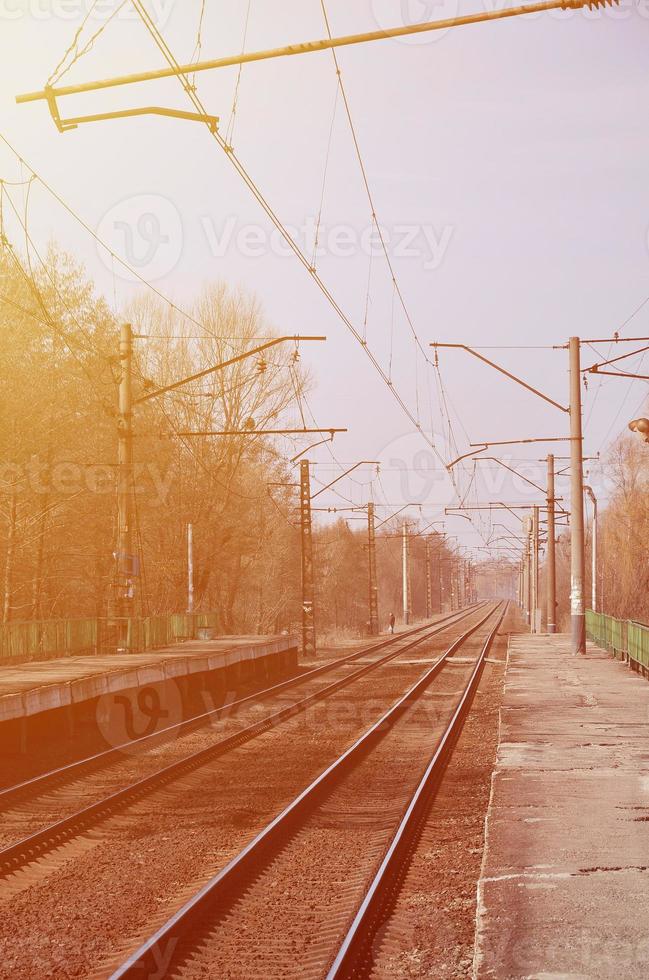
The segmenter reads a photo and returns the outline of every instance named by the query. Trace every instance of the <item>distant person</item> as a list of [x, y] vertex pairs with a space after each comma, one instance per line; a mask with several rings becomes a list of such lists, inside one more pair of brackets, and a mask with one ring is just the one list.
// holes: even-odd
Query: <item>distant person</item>
[[391, 612], [389, 618], [389, 629], [391, 634], [394, 634], [395, 620], [395, 616], [393, 612]]

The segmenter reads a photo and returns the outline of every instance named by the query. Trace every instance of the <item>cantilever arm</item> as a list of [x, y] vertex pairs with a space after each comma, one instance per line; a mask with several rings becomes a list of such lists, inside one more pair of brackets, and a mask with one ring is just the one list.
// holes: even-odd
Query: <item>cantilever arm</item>
[[218, 130], [219, 117], [205, 114], [157, 106], [148, 106], [62, 119], [49, 101], [51, 112], [56, 125], [60, 132], [65, 132], [76, 128], [84, 123], [97, 122], [147, 115], [157, 115], [205, 123], [214, 134]]
[[488, 461], [492, 461], [497, 463], [536, 489], [543, 493], [547, 493], [547, 488], [542, 487], [523, 475], [518, 471], [504, 463], [504, 462], [496, 457], [483, 457], [483, 460]]
[[465, 459], [474, 457], [480, 453], [485, 451], [488, 449], [488, 445], [485, 444], [482, 448], [473, 448], [471, 451], [464, 454], [452, 461], [446, 465], [446, 469], [449, 471], [459, 463]]
[[358, 462], [346, 470], [327, 485], [323, 487], [310, 497], [312, 501], [318, 496], [323, 493], [346, 476], [362, 465], [378, 465], [378, 461], [371, 461], [363, 460]]
[[507, 377], [529, 391], [555, 407], [568, 414], [570, 410], [539, 390], [530, 385], [501, 366], [480, 354], [474, 349], [464, 344], [439, 343], [435, 342], [429, 345], [436, 349], [440, 348], [459, 349], [464, 350], [481, 361]]
[[[219, 371], [284, 342], [291, 341], [299, 342], [304, 341], [326, 341], [326, 336], [303, 336], [295, 335], [277, 337], [264, 344], [247, 350], [240, 354], [166, 386], [157, 387], [134, 400], [133, 404], [139, 404], [157, 397], [163, 394]], [[319, 429], [311, 431], [323, 432], [333, 431], [326, 429]]]

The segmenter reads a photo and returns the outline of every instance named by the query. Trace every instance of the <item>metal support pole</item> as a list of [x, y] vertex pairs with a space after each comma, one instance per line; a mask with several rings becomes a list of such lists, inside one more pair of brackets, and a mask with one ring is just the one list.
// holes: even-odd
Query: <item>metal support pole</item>
[[547, 551], [546, 559], [547, 601], [547, 633], [556, 634], [556, 557], [555, 502], [555, 464], [554, 455], [550, 454], [547, 458]]
[[194, 567], [193, 544], [193, 524], [188, 522], [187, 529], [187, 564], [188, 586], [188, 591], [187, 612], [193, 615], [194, 607]]
[[118, 516], [117, 539], [117, 587], [118, 651], [126, 652], [128, 648], [129, 620], [133, 611], [135, 591], [134, 581], [135, 563], [133, 552], [132, 506], [133, 476], [132, 403], [132, 326], [127, 323], [121, 325], [119, 358], [120, 366], [118, 431], [118, 471], [117, 494]]
[[592, 543], [592, 608], [593, 612], [598, 612], [597, 579], [598, 555], [598, 511], [596, 498], [593, 495], [593, 520]]
[[528, 521], [527, 550], [527, 621], [531, 631], [532, 629], [532, 603], [533, 599], [532, 588], [532, 540], [531, 517]]
[[526, 517], [524, 527], [525, 533], [524, 552], [523, 575], [523, 605], [527, 623], [530, 624], [531, 620], [530, 616], [531, 602], [530, 604], [531, 584], [530, 540], [530, 519]]
[[375, 518], [375, 510], [374, 503], [370, 502], [368, 505], [368, 556], [369, 578], [369, 611], [370, 635], [375, 636], [379, 635], [378, 588], [377, 580], [376, 557]]
[[572, 649], [573, 655], [586, 653], [584, 593], [585, 568], [583, 480], [583, 450], [580, 355], [580, 341], [578, 337], [571, 337], [569, 342], [571, 466], [571, 617]]
[[425, 541], [425, 561], [426, 583], [426, 619], [430, 620], [432, 616], [432, 589], [431, 566], [430, 543], [430, 539], [427, 537]]
[[316, 644], [314, 610], [314, 587], [310, 480], [310, 464], [308, 460], [301, 460], [300, 465], [301, 564], [302, 580], [302, 652], [305, 657], [314, 656], [316, 652]]
[[597, 579], [598, 559], [598, 504], [597, 499], [591, 487], [586, 485], [585, 490], [589, 497], [593, 506], [591, 558], [592, 559], [591, 584], [591, 606], [593, 613], [598, 611]]
[[603, 0], [566, 0], [546, 0], [537, 3], [480, 12], [440, 20], [410, 24], [403, 24], [370, 32], [298, 42], [278, 48], [251, 52], [242, 52], [236, 55], [201, 61], [151, 71], [141, 72], [81, 84], [52, 87], [19, 95], [15, 98], [18, 104], [41, 100], [48, 102], [54, 115], [58, 118], [55, 100], [61, 96], [101, 90], [150, 80], [181, 76], [187, 79], [194, 73], [279, 58], [296, 56], [353, 45], [443, 30], [456, 27], [511, 18], [554, 9], [579, 9], [587, 5], [597, 7], [603, 4]]
[[539, 507], [535, 505], [533, 509], [532, 528], [533, 562], [532, 573], [532, 591], [533, 595], [532, 608], [532, 632], [536, 633], [540, 632], [539, 618], [540, 609], [539, 594]]
[[410, 610], [409, 595], [410, 591], [409, 576], [409, 559], [408, 524], [404, 519], [402, 533], [402, 590], [403, 618], [404, 624], [408, 625], [410, 621]]

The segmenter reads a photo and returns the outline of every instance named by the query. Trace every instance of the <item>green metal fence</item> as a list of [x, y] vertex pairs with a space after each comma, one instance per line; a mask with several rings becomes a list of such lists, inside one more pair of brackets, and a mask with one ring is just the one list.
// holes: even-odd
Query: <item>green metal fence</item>
[[[84, 656], [115, 651], [115, 631], [108, 626], [105, 620], [88, 618], [82, 619], [20, 622], [0, 625], [0, 660], [7, 661], [22, 659], [52, 659], [69, 656]], [[170, 615], [130, 619], [128, 629], [128, 649], [134, 653], [167, 646], [196, 637], [198, 629], [205, 627], [218, 627], [217, 613], [202, 613], [190, 614], [178, 613]]]
[[616, 656], [627, 660], [635, 669], [639, 669], [644, 672], [649, 671], [649, 626], [630, 620], [622, 620], [589, 610], [586, 614], [586, 630], [588, 638], [601, 647]]
[[40, 657], [44, 659], [77, 654], [90, 654], [96, 651], [99, 632], [99, 624], [97, 619], [80, 619], [76, 620], [57, 620], [11, 623], [0, 627], [0, 657], [4, 659]]

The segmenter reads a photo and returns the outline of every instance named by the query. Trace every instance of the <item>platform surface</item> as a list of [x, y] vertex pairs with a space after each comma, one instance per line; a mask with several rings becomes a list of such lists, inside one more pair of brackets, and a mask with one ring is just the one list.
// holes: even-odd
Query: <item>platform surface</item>
[[298, 642], [294, 635], [275, 636], [227, 636], [214, 640], [184, 642], [171, 647], [142, 653], [63, 658], [0, 668], [0, 722], [70, 705], [108, 693], [218, 669], [243, 661], [258, 659], [295, 648]]
[[474, 978], [526, 978], [537, 980], [584, 980], [588, 978], [647, 979], [649, 969], [649, 682], [593, 646], [581, 657], [571, 656], [568, 636], [511, 637], [501, 721], [500, 741], [488, 815], [485, 854], [479, 887]]

